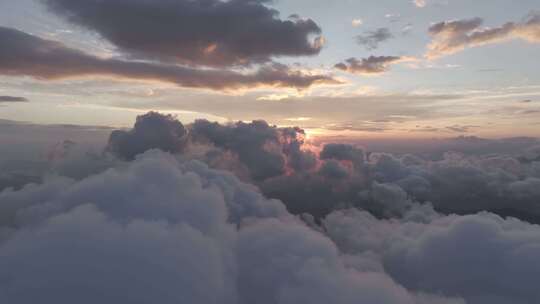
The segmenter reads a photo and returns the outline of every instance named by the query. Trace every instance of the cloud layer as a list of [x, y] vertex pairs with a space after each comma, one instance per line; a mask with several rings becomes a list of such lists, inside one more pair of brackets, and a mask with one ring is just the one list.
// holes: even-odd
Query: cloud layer
[[330, 239], [287, 214], [280, 202], [266, 199], [249, 186], [241, 183], [228, 174], [212, 170], [197, 162], [180, 163], [174, 157], [155, 151], [142, 156], [124, 168], [113, 169], [77, 182], [66, 179], [51, 180], [40, 186], [30, 186], [18, 192], [0, 192], [0, 264], [3, 270], [0, 275], [0, 300], [15, 304], [72, 302], [83, 303], [144, 303], [155, 301], [162, 303], [254, 303], [343, 303], [374, 302], [387, 304], [458, 303], [463, 302], [438, 296], [417, 295], [396, 284], [387, 274], [370, 271], [360, 271], [348, 265]]
[[379, 220], [367, 213], [354, 210], [340, 211], [329, 216], [324, 223], [329, 235], [345, 253], [353, 255], [362, 262], [361, 267], [384, 270], [389, 273], [400, 283], [413, 290], [450, 295], [460, 295], [470, 304], [505, 303], [514, 303], [525, 304], [540, 296], [535, 285], [531, 280], [539, 274], [540, 269], [532, 264], [532, 260], [540, 255], [540, 227], [513, 219], [504, 220], [492, 214], [486, 213], [464, 216], [442, 216], [417, 207], [408, 214], [410, 218], [399, 220]]
[[131, 159], [137, 154], [152, 148], [161, 148], [188, 158], [201, 160], [213, 167], [230, 171], [244, 180], [257, 185], [266, 196], [282, 200], [290, 212], [297, 214], [307, 213], [320, 220], [336, 209], [353, 206], [383, 217], [401, 215], [413, 201], [432, 204], [438, 212], [468, 214], [486, 210], [505, 216], [512, 216], [540, 224], [540, 206], [536, 203], [540, 196], [537, 187], [540, 181], [537, 159], [540, 155], [533, 147], [521, 152], [531, 161], [514, 156], [489, 154], [467, 155], [460, 153], [445, 153], [432, 159], [407, 154], [398, 156], [384, 153], [367, 153], [362, 149], [346, 144], [325, 144], [320, 148], [307, 145], [304, 138], [304, 131], [298, 128], [278, 128], [263, 121], [241, 122], [225, 125], [202, 120], [186, 126], [187, 133], [178, 132], [181, 125], [169, 116], [153, 113], [140, 117], [132, 131], [115, 131], [111, 136], [108, 149], [123, 159]]
[[261, 121], [232, 123], [223, 125], [203, 120], [185, 126], [172, 116], [151, 112], [139, 117], [132, 130], [113, 131], [104, 154], [78, 155], [75, 142], [65, 141], [56, 146], [47, 156], [57, 170], [44, 173], [40, 183], [0, 191], [0, 301], [15, 304], [72, 302], [83, 303], [175, 303], [186, 300], [190, 303], [271, 304], [313, 303], [456, 304], [527, 304], [539, 296], [534, 280], [540, 273], [534, 262], [540, 257], [539, 226], [521, 220], [539, 221], [540, 149], [531, 140], [522, 156], [494, 155], [496, 144], [479, 145], [484, 152], [446, 153], [443, 157], [373, 153], [348, 144], [327, 144], [317, 147], [306, 144], [303, 130], [296, 128], [278, 128]]

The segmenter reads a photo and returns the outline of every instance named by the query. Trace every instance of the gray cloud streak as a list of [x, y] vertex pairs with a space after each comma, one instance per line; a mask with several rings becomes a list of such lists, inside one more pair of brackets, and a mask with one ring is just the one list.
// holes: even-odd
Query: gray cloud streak
[[265, 62], [276, 56], [317, 55], [322, 47], [321, 28], [312, 20], [293, 16], [287, 20], [279, 20], [279, 12], [266, 6], [268, 0], [238, 0], [224, 1], [216, 0], [194, 1], [184, 0], [170, 1], [166, 0], [144, 1], [140, 0], [132, 1], [114, 0], [104, 1], [90, 0], [42, 0], [49, 9], [73, 23], [98, 33], [124, 51], [145, 58], [157, 58], [167, 61], [171, 60], [184, 64], [215, 66], [242, 65]]
[[225, 70], [219, 70], [196, 69], [187, 67], [135, 61], [128, 61], [111, 58], [106, 59], [87, 54], [81, 51], [67, 47], [61, 43], [36, 37], [14, 29], [0, 27], [0, 41], [2, 45], [0, 52], [0, 74], [11, 76], [30, 76], [40, 79], [51, 80], [87, 76], [107, 76], [119, 78], [150, 81], [156, 81], [172, 83], [182, 87], [201, 88], [207, 88], [217, 90], [247, 89], [257, 87], [286, 87], [305, 88], [318, 83], [337, 83], [330, 76], [320, 75], [311, 75], [297, 71], [291, 71], [288, 67], [278, 64], [265, 65], [253, 73], [243, 73]]
[[509, 22], [499, 27], [489, 28], [482, 28], [483, 19], [479, 18], [467, 19], [451, 21], [444, 21], [433, 25], [428, 29], [432, 37], [432, 42], [428, 45], [427, 58], [432, 59], [457, 53], [466, 49], [496, 43], [504, 42], [513, 39], [520, 39], [532, 43], [540, 43], [540, 14], [536, 13], [531, 13], [523, 22]]
[[355, 74], [364, 75], [370, 75], [381, 74], [387, 72], [392, 64], [394, 64], [408, 60], [404, 57], [392, 56], [371, 56], [363, 59], [350, 58], [342, 62], [335, 65], [335, 68], [344, 71]]
[[16, 103], [25, 102], [29, 102], [29, 100], [28, 99], [24, 97], [10, 96], [0, 96], [0, 103]]
[[364, 33], [355, 37], [357, 43], [363, 46], [368, 50], [373, 50], [378, 48], [380, 43], [384, 42], [393, 38], [394, 37], [388, 28], [378, 28], [378, 29], [371, 31], [364, 32]]

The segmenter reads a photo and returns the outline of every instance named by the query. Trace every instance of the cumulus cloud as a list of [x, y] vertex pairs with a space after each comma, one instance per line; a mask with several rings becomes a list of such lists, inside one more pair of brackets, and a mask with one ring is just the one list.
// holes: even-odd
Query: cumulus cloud
[[429, 59], [435, 59], [444, 56], [451, 55], [469, 48], [508, 41], [514, 39], [520, 39], [530, 43], [540, 43], [540, 15], [537, 13], [532, 13], [520, 22], [509, 22], [499, 27], [487, 28], [482, 28], [483, 19], [477, 18], [449, 21], [445, 21], [434, 24], [428, 29], [433, 39], [428, 46], [428, 50], [425, 56]]
[[425, 203], [431, 202], [437, 211], [444, 213], [470, 214], [486, 210], [505, 217], [511, 216], [535, 223], [540, 223], [540, 207], [537, 202], [539, 198], [537, 161], [523, 163], [514, 157], [489, 155], [479, 156], [467, 156], [450, 153], [440, 160], [428, 160], [412, 155], [398, 157], [390, 154], [370, 153], [363, 160], [361, 152], [356, 157], [364, 162], [364, 166], [354, 166], [350, 161], [341, 161], [335, 158], [327, 160], [320, 154], [321, 167], [319, 171], [283, 176], [267, 180], [260, 184], [263, 193], [271, 197], [280, 198], [293, 213], [309, 213], [318, 218], [323, 217], [333, 210], [349, 206], [367, 210], [373, 214], [384, 217], [400, 215], [414, 201]]
[[0, 27], [0, 41], [4, 47], [0, 50], [0, 74], [11, 76], [29, 76], [41, 79], [51, 80], [87, 76], [106, 76], [126, 79], [168, 82], [182, 87], [201, 88], [207, 88], [217, 90], [247, 89], [261, 86], [306, 88], [317, 83], [338, 83], [329, 76], [312, 74], [299, 71], [291, 70], [287, 66], [275, 63], [263, 66], [256, 71], [245, 73], [237, 71], [218, 69], [198, 69], [171, 64], [165, 64], [97, 57], [75, 49], [69, 48], [59, 42], [39, 38], [11, 28]]
[[391, 65], [405, 61], [411, 60], [407, 57], [389, 56], [371, 56], [366, 58], [360, 59], [354, 58], [350, 58], [342, 62], [335, 65], [337, 69], [351, 73], [361, 75], [375, 75], [384, 73], [389, 70]]
[[368, 50], [373, 50], [378, 48], [380, 43], [384, 42], [393, 38], [394, 37], [388, 28], [379, 28], [372, 31], [367, 31], [362, 34], [355, 37], [357, 44], [364, 46]]
[[[316, 231], [290, 215], [281, 202], [265, 198], [254, 187], [240, 182], [230, 174], [210, 169], [200, 162], [188, 161], [157, 151], [147, 151], [128, 164], [119, 164], [104, 172], [78, 181], [67, 178], [50, 178], [40, 185], [29, 185], [17, 191], [9, 190], [0, 193], [0, 264], [4, 270], [0, 275], [1, 299], [10, 303], [30, 303], [40, 299], [46, 303], [71, 301], [108, 303], [157, 301], [171, 303], [188, 299], [192, 303], [329, 303], [356, 303], [360, 301], [398, 304], [525, 303], [538, 296], [532, 279], [536, 274], [530, 263], [539, 255], [534, 244], [538, 242], [538, 226], [486, 213], [464, 216], [439, 214], [429, 206], [413, 202], [399, 184], [376, 182], [364, 197], [395, 219], [381, 220], [366, 212], [354, 209], [339, 211], [333, 205], [329, 216], [322, 220], [324, 230]], [[333, 188], [336, 194], [326, 198], [338, 201], [343, 179], [359, 173], [347, 164], [352, 159], [365, 159], [360, 149], [344, 145], [331, 145], [322, 151], [326, 169], [321, 169], [319, 184], [314, 184], [305, 191], [318, 191], [326, 178], [334, 180]], [[398, 166], [405, 164], [410, 167], [425, 165], [425, 161], [409, 156], [400, 160], [380, 155], [376, 171], [386, 173], [386, 180], [409, 174]], [[287, 182], [290, 194], [301, 192], [308, 176], [304, 175], [300, 184]], [[339, 167], [343, 174], [326, 174]], [[457, 285], [465, 276], [468, 283]], [[305, 200], [307, 205], [318, 201]], [[517, 187], [516, 192], [527, 193]]]
[[195, 1], [184, 0], [176, 1], [161, 0], [155, 1], [125, 1], [121, 0], [103, 1], [42, 0], [51, 11], [73, 23], [96, 32], [122, 50], [136, 56], [174, 61], [183, 64], [214, 66], [242, 65], [269, 61], [272, 57], [285, 56], [317, 55], [323, 46], [323, 39], [320, 35], [322, 29], [312, 20], [299, 17], [295, 15], [286, 20], [280, 19], [278, 11], [267, 6], [270, 1], [264, 0], [241, 0], [223, 1], [217, 0]]
[[10, 96], [0, 96], [0, 103], [15, 103], [26, 102], [30, 101], [28, 99], [24, 97]]
[[[171, 303], [186, 299], [194, 303], [214, 303], [223, 299], [225, 303], [234, 303], [234, 282], [228, 279], [236, 272], [232, 249], [233, 226], [228, 223], [229, 214], [224, 192], [230, 179], [224, 176], [220, 183], [212, 182], [212, 190], [205, 187], [204, 182], [212, 177], [203, 177], [205, 169], [200, 167], [201, 174], [183, 172], [174, 159], [157, 154], [133, 164], [127, 170], [111, 171], [75, 184], [69, 180], [50, 182], [40, 186], [26, 188], [19, 192], [2, 192], [2, 229], [8, 229], [8, 239], [2, 241], [0, 262], [6, 271], [2, 273], [3, 290], [0, 295], [1, 300], [12, 303], [30, 303], [40, 299], [49, 303], [75, 301], [85, 303], [113, 303], [157, 301]], [[282, 213], [284, 209], [275, 202], [269, 201], [263, 206], [267, 211], [255, 210], [257, 196], [249, 196], [250, 190], [231, 187], [232, 193], [247, 191], [253, 217], [260, 211], [269, 215]], [[44, 197], [50, 198], [49, 209], [42, 204]], [[24, 292], [36, 284], [40, 286], [31, 293]], [[36, 251], [41, 252], [39, 259], [30, 258]], [[249, 209], [242, 209], [243, 216], [249, 216]], [[191, 164], [192, 168], [187, 170], [194, 173], [197, 164]], [[37, 267], [43, 269], [37, 273], [31, 270]], [[69, 252], [61, 249], [70, 246]]]
[[[522, 221], [540, 222], [540, 163], [535, 145], [525, 151], [526, 158], [493, 154], [495, 145], [473, 138], [462, 138], [468, 143], [481, 144], [485, 151], [478, 154], [446, 153], [442, 158], [403, 154], [370, 153], [356, 146], [344, 144], [327, 144], [309, 149], [300, 128], [277, 128], [263, 121], [241, 122], [222, 125], [202, 120], [185, 126], [172, 116], [151, 112], [139, 117], [133, 129], [112, 132], [106, 154], [97, 155], [94, 162], [81, 160], [94, 170], [79, 166], [81, 159], [64, 162], [78, 145], [70, 141], [61, 142], [50, 151], [49, 159], [59, 167], [55, 175], [47, 174], [34, 184], [0, 191], [0, 301], [13, 304], [70, 302], [87, 303], [176, 303], [183, 300], [192, 303], [291, 303], [480, 304], [529, 303], [540, 296], [533, 282], [540, 273], [534, 263], [540, 256], [539, 226]], [[513, 148], [522, 142], [535, 143], [530, 140], [516, 139]], [[241, 183], [237, 176], [244, 178], [252, 184]], [[123, 159], [107, 159], [111, 154]], [[209, 166], [230, 171], [217, 171]]]
[[365, 158], [363, 150], [347, 144], [326, 144], [321, 152], [319, 156], [321, 160], [330, 159], [334, 159], [342, 161], [351, 161], [357, 169], [361, 169], [364, 164]]
[[285, 174], [289, 170], [305, 171], [312, 168], [316, 165], [315, 154], [302, 149], [305, 133], [300, 128], [279, 128], [269, 125], [263, 121], [254, 121], [250, 123], [239, 122], [231, 125], [222, 125], [204, 120], [197, 120], [190, 128], [190, 134], [193, 141], [197, 142], [208, 143], [216, 147], [233, 152], [248, 169], [252, 179], [261, 180]]
[[[431, 202], [438, 212], [468, 214], [485, 210], [505, 216], [512, 216], [533, 222], [540, 222], [540, 207], [536, 202], [540, 196], [537, 190], [538, 174], [536, 168], [536, 156], [527, 157], [530, 161], [514, 156], [488, 154], [498, 149], [495, 143], [481, 141], [474, 146], [486, 150], [477, 156], [475, 150], [467, 149], [471, 155], [449, 153], [439, 156], [435, 153], [431, 159], [408, 154], [400, 156], [383, 153], [366, 153], [363, 149], [347, 144], [325, 144], [319, 149], [314, 149], [305, 143], [304, 131], [298, 128], [278, 128], [263, 121], [243, 122], [223, 125], [203, 120], [199, 120], [183, 129], [181, 123], [168, 116], [155, 113], [140, 116], [134, 130], [113, 132], [107, 150], [124, 159], [133, 159], [136, 155], [153, 148], [162, 149], [188, 158], [201, 160], [213, 167], [233, 172], [236, 176], [257, 186], [269, 197], [282, 200], [290, 212], [297, 214], [308, 213], [318, 221], [336, 209], [351, 207], [361, 208], [381, 217], [401, 216], [413, 201], [424, 203]], [[508, 148], [508, 141], [502, 145]], [[125, 136], [127, 140], [117, 140]], [[515, 147], [520, 145], [516, 140]]]
[[171, 115], [163, 115], [156, 112], [150, 112], [144, 115], [138, 116], [132, 130], [128, 131], [117, 130], [111, 133], [107, 149], [110, 152], [124, 159], [133, 160], [135, 156], [151, 149], [159, 149], [166, 152], [175, 153], [179, 153], [184, 149], [187, 139], [187, 132], [183, 125]]
[[154, 151], [141, 156], [127, 166], [113, 169], [77, 182], [68, 179], [50, 180], [42, 185], [30, 186], [18, 191], [0, 192], [0, 258], [0, 300], [16, 304], [41, 302], [46, 303], [70, 302], [85, 303], [174, 303], [185, 301], [192, 303], [310, 303], [344, 303], [372, 302], [392, 304], [444, 303], [462, 303], [461, 300], [434, 295], [410, 292], [384, 273], [356, 269], [340, 255], [339, 250], [328, 237], [310, 228], [288, 214], [279, 201], [265, 199], [250, 186], [241, 183], [229, 174], [212, 170], [197, 162], [178, 162], [173, 156]]
[[265, 121], [255, 121], [251, 123], [246, 123], [240, 122], [234, 125], [228, 126], [224, 126], [204, 120], [198, 120], [192, 125], [190, 133], [194, 141], [209, 144], [225, 150], [233, 151], [241, 161], [248, 169], [253, 179], [263, 179], [284, 174], [286, 158], [283, 155], [280, 142], [280, 135], [277, 129], [270, 126]]
[[189, 155], [198, 159], [204, 160], [216, 166], [233, 171], [242, 177], [257, 181], [285, 174], [290, 171], [305, 171], [316, 167], [316, 156], [313, 152], [303, 149], [305, 134], [304, 130], [297, 128], [278, 128], [263, 121], [254, 121], [250, 123], [240, 122], [223, 125], [218, 123], [200, 119], [185, 127], [173, 116], [151, 112], [147, 114], [139, 116], [132, 130], [119, 130], [111, 133], [106, 151], [123, 159], [132, 159], [137, 155], [151, 149], [160, 149], [172, 153]]
[[323, 163], [320, 168], [319, 173], [323, 176], [327, 178], [334, 179], [344, 179], [350, 176], [350, 170], [340, 162], [335, 160], [331, 160]]
[[[350, 145], [340, 144], [327, 144], [315, 149], [305, 143], [303, 130], [296, 128], [278, 128], [263, 121], [243, 122], [224, 125], [203, 120], [184, 126], [171, 116], [151, 113], [140, 117], [132, 130], [116, 130], [110, 137], [107, 151], [123, 160], [129, 160], [150, 149], [160, 149], [174, 153], [184, 158], [200, 160], [215, 168], [227, 170], [259, 187], [266, 196], [282, 200], [290, 212], [297, 214], [308, 213], [320, 220], [336, 209], [354, 207], [369, 211], [380, 217], [400, 216], [413, 200], [422, 203], [431, 202], [438, 212], [468, 214], [486, 210], [505, 216], [512, 216], [535, 223], [540, 222], [540, 209], [537, 203], [539, 197], [538, 188], [538, 154], [534, 148], [538, 141], [523, 139], [506, 140], [499, 142], [465, 137], [457, 139], [426, 155], [415, 150], [415, 155], [396, 156], [391, 154], [371, 153]], [[50, 154], [48, 163], [26, 163], [6, 162], [2, 169], [3, 187], [21, 188], [25, 183], [40, 181], [47, 172], [80, 179], [114, 165], [105, 155], [87, 153], [71, 144], [60, 144]], [[468, 154], [452, 153], [441, 154], [448, 149], [456, 149]], [[13, 126], [8, 133], [20, 134]], [[5, 158], [14, 154], [7, 149]], [[522, 147], [531, 147], [521, 153]]]
[[409, 214], [415, 219], [389, 220], [378, 220], [368, 213], [355, 210], [339, 211], [329, 216], [324, 223], [328, 234], [344, 252], [380, 266], [399, 282], [411, 290], [463, 297], [469, 304], [508, 303], [526, 304], [540, 296], [532, 278], [540, 274], [538, 267], [532, 266], [531, 262], [540, 255], [540, 227], [513, 219], [503, 219], [495, 215], [486, 213], [464, 216], [442, 216], [416, 206]]
[[[390, 155], [374, 160], [374, 175], [376, 180], [388, 183], [397, 183], [410, 195], [415, 199], [422, 202], [432, 202], [438, 211], [448, 213], [468, 214], [486, 210], [505, 216], [514, 216], [532, 222], [539, 223], [540, 207], [535, 201], [539, 198], [533, 189], [536, 177], [529, 172], [530, 165], [521, 163], [514, 157], [488, 155], [480, 157], [467, 156], [457, 153], [447, 153], [442, 160], [434, 161], [424, 161], [420, 160], [410, 161], [404, 158], [400, 159]], [[516, 191], [511, 189], [521, 189]]]

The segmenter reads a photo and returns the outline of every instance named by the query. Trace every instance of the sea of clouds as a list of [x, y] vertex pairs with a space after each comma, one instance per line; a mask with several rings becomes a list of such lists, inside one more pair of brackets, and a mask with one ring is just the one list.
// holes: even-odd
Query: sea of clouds
[[[467, 153], [473, 139], [467, 139], [466, 149], [431, 154], [373, 152], [352, 144], [334, 143], [312, 145], [300, 128], [278, 128], [261, 121], [221, 124], [200, 120], [186, 126], [170, 116], [152, 112], [139, 116], [134, 127], [128, 130], [92, 130], [96, 134], [66, 139], [43, 155], [23, 156], [24, 160], [8, 166], [17, 153], [5, 154], [0, 161], [0, 303], [239, 303], [319, 303], [474, 304], [535, 303], [540, 296], [535, 280], [540, 272], [540, 149], [536, 139], [521, 139], [511, 153], [495, 149], [503, 144], [481, 141], [484, 152]], [[10, 136], [17, 136], [36, 126], [14, 125]], [[24, 142], [25, 151], [45, 146]], [[83, 133], [64, 132], [62, 137]], [[6, 135], [0, 139], [7, 143], [12, 138]], [[77, 144], [77, 138], [91, 145]], [[97, 143], [108, 135], [108, 142]]]

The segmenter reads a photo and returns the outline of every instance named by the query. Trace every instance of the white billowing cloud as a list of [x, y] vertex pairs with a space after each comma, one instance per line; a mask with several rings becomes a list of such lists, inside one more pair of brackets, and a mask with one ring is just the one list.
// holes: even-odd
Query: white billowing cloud
[[[0, 264], [2, 268], [2, 290], [0, 298], [4, 303], [146, 303], [152, 302], [175, 303], [186, 301], [193, 303], [217, 303], [221, 299], [226, 303], [232, 303], [234, 283], [225, 281], [235, 265], [229, 248], [220, 248], [216, 239], [186, 224], [174, 224], [159, 220], [128, 219], [123, 223], [112, 218], [92, 205], [82, 205], [64, 213], [53, 216], [33, 229], [24, 229], [15, 233], [1, 247]], [[223, 239], [230, 233], [232, 227], [222, 226]]]
[[389, 277], [383, 274], [375, 273], [361, 273], [345, 268], [339, 259], [339, 253], [330, 240], [304, 226], [283, 225], [283, 223], [275, 220], [269, 220], [246, 229], [240, 233], [239, 248], [239, 259], [244, 262], [240, 266], [240, 292], [249, 296], [246, 303], [259, 303], [264, 304], [281, 303], [285, 304], [304, 303], [357, 303], [361, 302], [394, 303], [414, 303], [414, 300], [406, 290], [395, 285]]
[[280, 303], [381, 303], [385, 304], [464, 303], [446, 297], [412, 293], [396, 283], [386, 273], [358, 270], [343, 258], [332, 241], [290, 215], [279, 201], [266, 199], [251, 186], [242, 183], [228, 173], [212, 170], [198, 162], [180, 162], [172, 155], [150, 150], [133, 161], [79, 181], [61, 178], [49, 180], [41, 185], [29, 185], [19, 191], [7, 190], [0, 193], [0, 302], [13, 304], [48, 303], [161, 303], [210, 303], [215, 304]]
[[520, 39], [530, 43], [540, 43], [540, 14], [536, 13], [531, 13], [523, 22], [509, 22], [499, 27], [487, 28], [482, 28], [483, 19], [477, 18], [449, 21], [445, 21], [434, 24], [429, 28], [429, 32], [433, 38], [428, 47], [426, 55], [427, 59], [435, 59], [444, 56], [451, 55], [469, 48], [508, 41], [514, 39]]
[[357, 19], [353, 19], [351, 23], [353, 27], [358, 27], [360, 26], [364, 23], [362, 19], [358, 18]]
[[427, 4], [426, 0], [414, 0], [413, 2], [417, 7], [422, 8], [426, 6]]
[[425, 207], [415, 208], [401, 220], [379, 220], [368, 213], [355, 210], [334, 212], [324, 222], [328, 234], [345, 253], [379, 264], [395, 279], [409, 289], [417, 291], [464, 297], [468, 304], [514, 303], [519, 304], [529, 303], [540, 296], [535, 280], [540, 274], [540, 269], [535, 261], [540, 257], [540, 226], [534, 225], [511, 218], [505, 220], [493, 214], [486, 213], [464, 216], [451, 215], [447, 216], [438, 215]]

